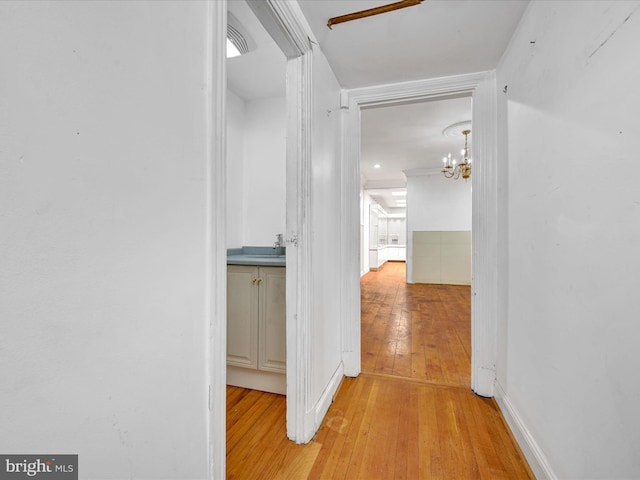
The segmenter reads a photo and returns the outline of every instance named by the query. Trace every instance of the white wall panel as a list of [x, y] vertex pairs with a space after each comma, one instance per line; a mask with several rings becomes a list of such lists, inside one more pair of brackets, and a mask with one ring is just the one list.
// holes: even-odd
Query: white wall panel
[[640, 415], [638, 411], [640, 384], [635, 361], [640, 334], [638, 290], [640, 254], [640, 219], [637, 146], [640, 135], [640, 65], [635, 60], [640, 39], [640, 3], [636, 1], [552, 2], [532, 2], [498, 70], [501, 118], [508, 118], [499, 133], [506, 138], [500, 156], [500, 167], [508, 173], [508, 218], [508, 304], [499, 324], [498, 382], [514, 418], [520, 419], [521, 437], [532, 441], [529, 450], [540, 454], [532, 459], [540, 478], [588, 478], [592, 479], [637, 478], [640, 474]]
[[207, 3], [191, 2], [129, 2], [0, 2], [0, 55], [3, 67], [0, 97], [0, 164], [0, 215], [2, 219], [0, 259], [1, 319], [0, 450], [4, 453], [78, 453], [82, 478], [121, 479], [125, 478], [206, 479], [209, 470], [207, 366], [206, 255], [208, 128], [206, 121], [210, 104], [205, 83], [211, 56]]
[[238, 248], [243, 246], [244, 225], [247, 220], [244, 213], [244, 174], [246, 115], [245, 110], [245, 102], [227, 88], [227, 157], [226, 161], [227, 171], [227, 248]]
[[413, 247], [414, 251], [413, 260], [413, 277], [414, 283], [425, 283], [463, 285], [471, 285], [471, 232], [441, 231], [413, 231]]
[[281, 97], [250, 101], [245, 104], [243, 188], [243, 245], [269, 246], [275, 242], [277, 234], [285, 232], [286, 209], [286, 99]]

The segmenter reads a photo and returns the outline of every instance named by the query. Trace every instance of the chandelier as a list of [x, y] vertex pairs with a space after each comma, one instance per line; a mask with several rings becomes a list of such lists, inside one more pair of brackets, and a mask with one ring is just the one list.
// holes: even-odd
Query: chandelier
[[443, 159], [443, 168], [442, 172], [446, 178], [452, 178], [457, 179], [461, 177], [466, 180], [471, 176], [471, 159], [469, 155], [468, 142], [468, 136], [471, 132], [471, 129], [466, 129], [461, 132], [465, 139], [464, 149], [460, 151], [463, 156], [463, 160], [459, 163], [454, 159], [450, 153], [445, 157]]

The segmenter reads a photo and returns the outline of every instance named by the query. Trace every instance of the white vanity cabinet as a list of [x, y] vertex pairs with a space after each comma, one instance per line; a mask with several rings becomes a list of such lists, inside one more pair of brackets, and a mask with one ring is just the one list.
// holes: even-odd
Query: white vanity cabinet
[[284, 374], [286, 370], [286, 267], [241, 265], [228, 265], [227, 274], [227, 346], [228, 384], [280, 393], [285, 393], [286, 385]]

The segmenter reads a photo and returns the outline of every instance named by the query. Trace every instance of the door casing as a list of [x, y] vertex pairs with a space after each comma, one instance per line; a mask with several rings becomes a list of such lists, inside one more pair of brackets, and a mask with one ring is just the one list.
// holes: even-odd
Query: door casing
[[[494, 393], [498, 307], [498, 251], [500, 219], [498, 206], [497, 105], [495, 70], [475, 73], [416, 81], [346, 90], [342, 91], [343, 127], [343, 167], [349, 171], [343, 197], [352, 201], [351, 209], [359, 209], [360, 181], [360, 130], [361, 108], [467, 95], [472, 96], [472, 123], [474, 131], [474, 154], [472, 179], [472, 307], [471, 311], [472, 333], [471, 386], [474, 392], [484, 397], [492, 397]], [[345, 316], [343, 325], [344, 339], [351, 344], [343, 346], [345, 369], [348, 375], [357, 375], [360, 371], [360, 314]], [[350, 227], [343, 230], [348, 235], [358, 235], [353, 241], [349, 239], [343, 241], [349, 248], [345, 253], [359, 259], [359, 221], [357, 216]], [[347, 291], [345, 311], [354, 312], [360, 301], [359, 291]], [[350, 355], [357, 350], [359, 355]]]

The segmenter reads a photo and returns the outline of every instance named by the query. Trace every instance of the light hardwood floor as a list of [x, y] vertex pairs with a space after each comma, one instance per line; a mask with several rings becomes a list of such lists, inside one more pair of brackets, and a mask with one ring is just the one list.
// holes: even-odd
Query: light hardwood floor
[[430, 381], [442, 384], [470, 387], [471, 332], [470, 317], [470, 286], [405, 284], [405, 264], [401, 262], [387, 262], [381, 271], [368, 273], [361, 281], [362, 303], [362, 371]]
[[431, 285], [406, 285], [404, 281], [404, 263], [388, 262], [380, 271], [367, 274], [362, 280], [362, 374], [357, 378], [344, 380], [316, 437], [308, 445], [296, 445], [287, 440], [285, 426], [285, 397], [231, 386], [227, 391], [227, 479], [382, 479], [534, 479], [494, 400], [479, 397], [470, 390], [470, 287]]

